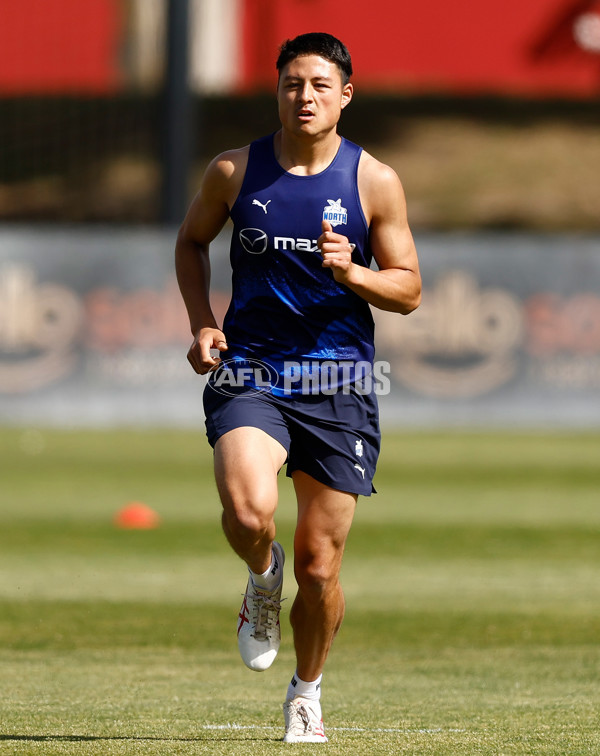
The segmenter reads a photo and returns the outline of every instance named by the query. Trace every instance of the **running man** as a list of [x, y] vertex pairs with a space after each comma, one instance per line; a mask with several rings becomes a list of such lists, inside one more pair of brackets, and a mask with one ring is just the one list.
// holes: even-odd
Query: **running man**
[[[243, 661], [252, 670], [263, 671], [273, 663], [280, 645], [279, 616], [285, 555], [276, 539], [277, 475], [285, 463], [296, 493], [298, 513], [293, 548], [297, 592], [290, 614], [297, 665], [284, 702], [285, 742], [326, 742], [320, 703], [322, 671], [346, 609], [338, 574], [358, 495], [370, 496], [379, 451], [380, 433], [372, 373], [374, 356], [372, 307], [408, 315], [420, 302], [421, 283], [416, 251], [407, 221], [404, 194], [396, 172], [338, 134], [338, 120], [353, 96], [351, 57], [343, 43], [327, 33], [309, 33], [284, 42], [277, 60], [280, 130], [247, 146], [223, 153], [210, 164], [180, 230], [176, 247], [176, 269], [194, 340], [187, 357], [197, 374], [211, 373], [204, 394], [207, 434], [214, 451], [215, 477], [223, 508], [223, 529], [231, 547], [248, 566], [248, 583], [237, 622], [238, 644]], [[209, 246], [230, 217], [233, 222], [231, 249], [232, 299], [221, 328], [209, 306]]]

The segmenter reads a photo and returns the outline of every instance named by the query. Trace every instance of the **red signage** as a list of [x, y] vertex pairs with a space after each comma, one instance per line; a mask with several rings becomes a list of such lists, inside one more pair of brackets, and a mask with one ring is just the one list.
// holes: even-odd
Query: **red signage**
[[600, 92], [600, 0], [504, 0], [500, 2], [485, 2], [434, 0], [424, 3], [387, 0], [366, 4], [361, 0], [348, 0], [341, 5], [333, 0], [244, 0], [242, 88], [274, 88], [276, 74], [274, 65], [279, 44], [287, 38], [311, 31], [325, 31], [339, 37], [347, 44], [353, 57], [356, 83], [363, 89], [410, 92], [467, 93], [487, 92], [523, 95], [594, 97]]
[[19, 0], [0, 3], [0, 95], [45, 94], [108, 93], [117, 90], [119, 83], [119, 45], [122, 25], [121, 12], [122, 3], [116, 0]]

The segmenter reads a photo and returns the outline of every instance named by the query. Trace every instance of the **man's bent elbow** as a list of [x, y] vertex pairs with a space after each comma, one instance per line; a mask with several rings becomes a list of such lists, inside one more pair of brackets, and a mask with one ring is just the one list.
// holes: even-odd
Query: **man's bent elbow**
[[422, 288], [419, 280], [418, 286], [415, 286], [413, 291], [407, 293], [405, 292], [397, 311], [404, 315], [410, 314], [420, 306], [422, 297]]
[[415, 310], [420, 306], [422, 298], [422, 293], [420, 287], [419, 289], [406, 304], [406, 309], [404, 314], [409, 314]]

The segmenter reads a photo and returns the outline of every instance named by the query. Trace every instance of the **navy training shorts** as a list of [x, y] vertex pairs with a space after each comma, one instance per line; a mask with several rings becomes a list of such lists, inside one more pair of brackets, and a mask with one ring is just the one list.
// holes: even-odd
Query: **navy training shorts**
[[233, 396], [220, 393], [208, 383], [205, 388], [203, 398], [208, 441], [213, 448], [220, 437], [229, 431], [239, 427], [248, 426], [259, 428], [281, 443], [288, 453], [286, 474], [290, 478], [295, 470], [301, 470], [320, 482], [337, 490], [368, 496], [376, 491], [372, 484], [380, 449], [380, 434], [377, 399], [374, 393], [360, 394], [352, 387], [348, 394], [340, 391], [330, 395], [321, 394], [292, 397], [278, 397], [269, 392], [242, 391]]

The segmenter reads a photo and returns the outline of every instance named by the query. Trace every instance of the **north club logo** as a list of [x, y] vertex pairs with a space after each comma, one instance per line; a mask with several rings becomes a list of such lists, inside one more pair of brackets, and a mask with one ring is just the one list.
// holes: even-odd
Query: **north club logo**
[[239, 233], [239, 239], [242, 246], [247, 253], [257, 255], [262, 254], [267, 250], [268, 240], [267, 234], [263, 230], [256, 228], [244, 228]]
[[325, 207], [323, 211], [323, 219], [329, 222], [333, 227], [344, 224], [347, 224], [347, 209], [341, 206], [341, 197], [335, 201], [328, 199], [328, 206]]

